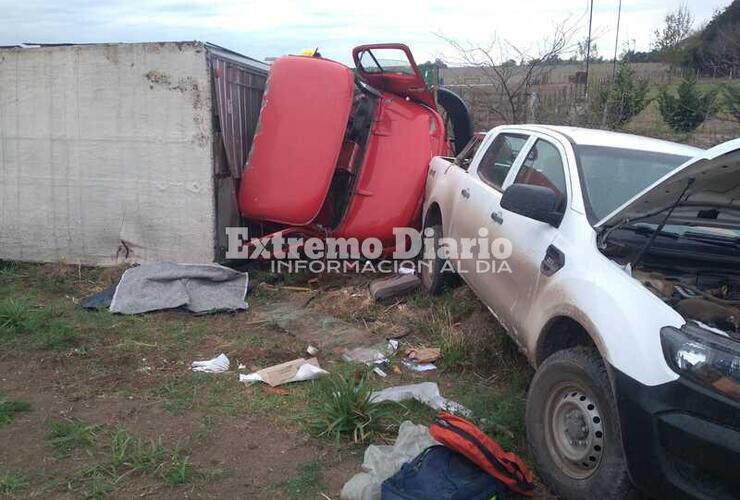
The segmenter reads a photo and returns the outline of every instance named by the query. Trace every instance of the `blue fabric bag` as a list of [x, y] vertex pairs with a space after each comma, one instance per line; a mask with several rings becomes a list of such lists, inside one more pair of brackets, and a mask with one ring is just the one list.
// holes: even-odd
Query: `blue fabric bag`
[[428, 448], [410, 462], [404, 464], [398, 472], [383, 482], [381, 488], [381, 500], [488, 500], [492, 499], [501, 500], [505, 498], [506, 486], [482, 470], [475, 464], [463, 456], [443, 446], [436, 445]]

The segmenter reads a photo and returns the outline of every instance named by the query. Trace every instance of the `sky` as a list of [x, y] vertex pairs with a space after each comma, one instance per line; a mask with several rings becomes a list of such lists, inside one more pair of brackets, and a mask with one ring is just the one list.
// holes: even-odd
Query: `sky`
[[[0, 0], [0, 45], [26, 43], [175, 41], [190, 40], [208, 41], [258, 59], [298, 52], [303, 48], [318, 47], [323, 56], [347, 63], [351, 61], [351, 47], [364, 43], [403, 42], [410, 46], [418, 63], [440, 57], [454, 64], [458, 59], [445, 37], [472, 46], [488, 45], [492, 40], [505, 41], [532, 54], [538, 52], [543, 40], [552, 34], [554, 25], [566, 21], [577, 32], [572, 39], [585, 39], [587, 33], [589, 0], [471, 0], [454, 4], [448, 0], [427, 0], [423, 2], [396, 0], [353, 1], [345, 0], [298, 1], [294, 0], [67, 0]], [[677, 8], [682, 0], [622, 0], [619, 50], [625, 41], [633, 41], [637, 50], [649, 49], [653, 32], [661, 23], [666, 13]], [[618, 0], [594, 0], [592, 29], [600, 55], [611, 59], [614, 54]], [[695, 19], [694, 26], [698, 27], [710, 19], [714, 10], [726, 7], [732, 0], [684, 0]]]

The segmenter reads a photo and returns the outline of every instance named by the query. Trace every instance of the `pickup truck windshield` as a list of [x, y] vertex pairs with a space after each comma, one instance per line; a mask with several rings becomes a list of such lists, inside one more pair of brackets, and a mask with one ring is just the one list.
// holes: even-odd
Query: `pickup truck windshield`
[[579, 157], [581, 180], [584, 188], [585, 200], [593, 219], [597, 221], [608, 215], [618, 207], [690, 158], [685, 156], [599, 146], [576, 146], [576, 151]]

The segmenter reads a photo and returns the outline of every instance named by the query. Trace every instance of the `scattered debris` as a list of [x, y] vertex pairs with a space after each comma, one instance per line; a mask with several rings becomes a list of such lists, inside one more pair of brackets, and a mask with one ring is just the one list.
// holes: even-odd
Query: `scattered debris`
[[230, 364], [230, 360], [225, 354], [221, 353], [220, 355], [212, 359], [204, 361], [196, 361], [192, 362], [191, 366], [193, 372], [217, 373], [221, 373], [229, 370]]
[[409, 349], [407, 352], [407, 356], [409, 359], [421, 364], [430, 363], [436, 361], [440, 356], [440, 348], [436, 348], [422, 347], [423, 348]]
[[150, 263], [128, 269], [122, 276], [111, 301], [110, 310], [115, 313], [136, 314], [158, 310], [184, 307], [193, 312], [200, 313], [235, 310], [245, 310], [247, 305], [244, 299], [247, 290], [248, 278], [247, 274], [216, 264], [178, 264], [170, 262]]
[[411, 371], [417, 372], [421, 373], [422, 372], [432, 371], [437, 369], [437, 366], [431, 363], [418, 363], [414, 361], [404, 359], [401, 362], [404, 367]]
[[364, 471], [353, 476], [342, 488], [341, 495], [342, 500], [375, 500], [380, 498], [381, 483], [399, 471], [403, 464], [411, 460], [429, 447], [438, 444], [430, 435], [427, 427], [423, 425], [416, 425], [409, 421], [404, 421], [400, 426], [398, 435], [394, 445], [371, 445], [366, 449], [362, 466]]
[[381, 343], [371, 347], [358, 347], [350, 350], [344, 353], [343, 357], [345, 361], [363, 363], [369, 366], [388, 363], [389, 359], [388, 357], [393, 355], [397, 351], [399, 344], [398, 340], [394, 339], [389, 339], [386, 344]]
[[299, 358], [288, 362], [272, 366], [247, 375], [239, 374], [239, 381], [250, 385], [257, 382], [263, 382], [273, 387], [293, 382], [311, 380], [329, 373], [320, 367], [317, 358], [311, 358], [307, 360], [303, 358]]
[[381, 368], [376, 366], [376, 367], [373, 368], [373, 372], [379, 376], [384, 378], [388, 376], [387, 375]]
[[391, 277], [373, 281], [370, 285], [370, 291], [371, 295], [375, 301], [383, 301], [395, 297], [407, 294], [417, 289], [421, 285], [421, 280], [414, 274], [398, 274]]
[[470, 410], [456, 402], [448, 400], [441, 396], [437, 383], [431, 382], [425, 382], [421, 383], [391, 387], [371, 393], [371, 401], [376, 402], [388, 401], [399, 402], [413, 399], [438, 411], [443, 410], [468, 416], [471, 414]]
[[307, 353], [311, 356], [315, 356], [319, 353], [319, 349], [316, 347], [312, 345], [309, 345], [306, 350]]

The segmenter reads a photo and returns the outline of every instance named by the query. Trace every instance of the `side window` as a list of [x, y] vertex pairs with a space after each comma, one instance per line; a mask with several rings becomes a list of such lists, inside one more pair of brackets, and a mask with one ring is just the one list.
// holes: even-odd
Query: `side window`
[[477, 172], [480, 179], [494, 187], [500, 189], [508, 173], [522, 148], [527, 141], [528, 137], [524, 135], [504, 133], [497, 135], [486, 151], [479, 164]]
[[534, 185], [547, 187], [555, 192], [560, 200], [561, 206], [566, 201], [566, 186], [563, 162], [559, 151], [554, 145], [539, 138], [529, 151], [513, 183]]

